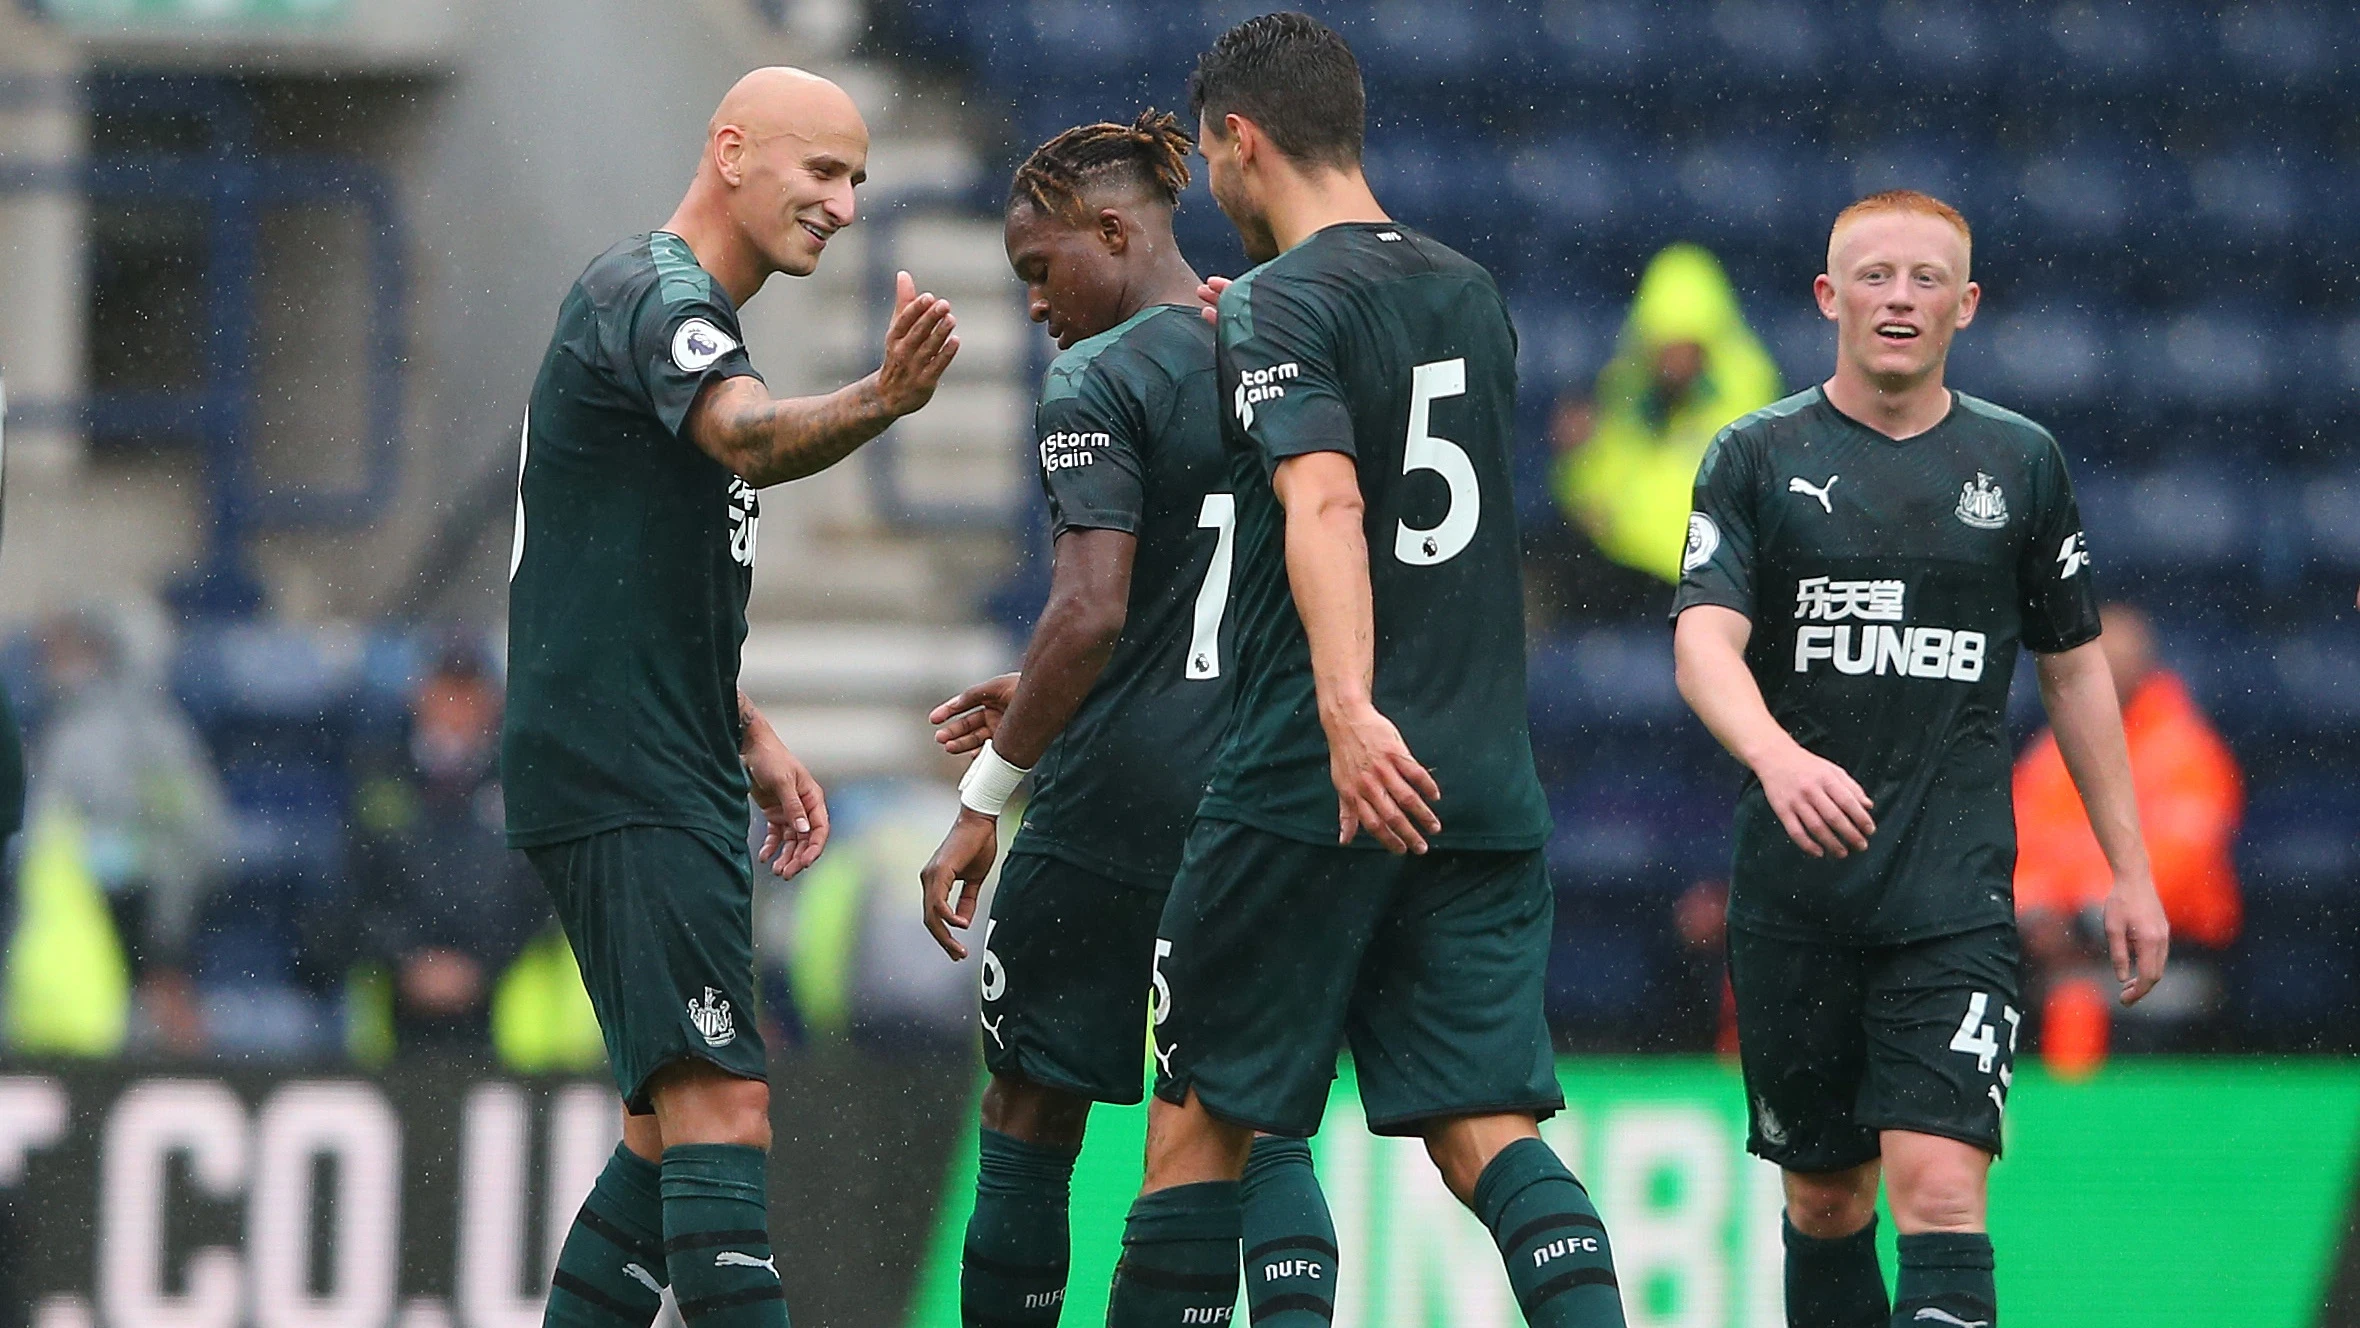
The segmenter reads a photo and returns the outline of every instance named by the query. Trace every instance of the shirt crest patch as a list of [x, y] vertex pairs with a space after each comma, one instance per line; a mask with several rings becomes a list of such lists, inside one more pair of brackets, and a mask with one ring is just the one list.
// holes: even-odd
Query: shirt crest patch
[[1962, 523], [1977, 529], [1997, 529], [2005, 526], [2009, 518], [2009, 510], [2002, 490], [1990, 474], [1978, 472], [1974, 480], [1964, 485], [1955, 514]]

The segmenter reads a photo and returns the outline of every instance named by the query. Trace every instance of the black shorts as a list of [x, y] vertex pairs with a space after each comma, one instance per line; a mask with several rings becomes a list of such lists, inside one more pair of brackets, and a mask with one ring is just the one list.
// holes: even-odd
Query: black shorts
[[1999, 1156], [2002, 1150], [2001, 1121], [2021, 1025], [2019, 937], [2009, 924], [1897, 945], [1870, 947], [1775, 939], [1731, 927], [1729, 961], [1745, 1086], [1750, 1106], [1749, 1151], [1792, 1171], [1817, 1172], [1847, 1170], [1880, 1156], [1879, 1131], [1902, 1130], [1957, 1139]]
[[1418, 857], [1305, 843], [1235, 823], [1200, 819], [1195, 823], [1163, 917], [1155, 955], [1157, 1095], [1179, 1104], [1192, 1088], [1212, 1115], [1275, 1135], [1307, 1138], [1319, 1128], [1340, 1049], [1349, 1044], [1370, 1130], [1380, 1134], [1415, 1134], [1421, 1122], [1448, 1116], [1520, 1111], [1544, 1118], [1564, 1106], [1542, 1004], [1554, 903], [1540, 851], [1437, 850]]
[[676, 827], [628, 826], [526, 851], [547, 889], [575, 957], [602, 1032], [616, 1083], [631, 1113], [648, 1114], [647, 1082], [659, 1068], [677, 1059], [701, 1059], [742, 1078], [766, 1080], [766, 1058], [757, 1018], [752, 950], [750, 853], [743, 842], [731, 846], [708, 834]]
[[1057, 858], [1031, 853], [1011, 853], [996, 886], [984, 937], [980, 1015], [987, 1068], [1099, 1102], [1130, 1104], [1142, 1101], [1151, 965], [1165, 891], [1123, 884]]

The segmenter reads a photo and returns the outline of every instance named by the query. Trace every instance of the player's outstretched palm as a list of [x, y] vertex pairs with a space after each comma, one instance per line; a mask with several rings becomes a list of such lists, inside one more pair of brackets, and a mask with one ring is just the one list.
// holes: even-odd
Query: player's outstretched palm
[[743, 755], [751, 792], [768, 825], [758, 857], [781, 880], [790, 879], [814, 863], [828, 840], [829, 824], [823, 790], [807, 769], [783, 744], [773, 739], [753, 744]]
[[1442, 824], [1430, 804], [1440, 800], [1439, 786], [1412, 754], [1395, 725], [1371, 705], [1362, 704], [1354, 713], [1327, 724], [1332, 779], [1339, 798], [1339, 844], [1349, 844], [1359, 831], [1366, 828], [1390, 853], [1426, 853], [1428, 836], [1439, 832]]
[[959, 348], [955, 320], [949, 301], [917, 290], [913, 279], [907, 271], [897, 273], [894, 311], [886, 334], [884, 359], [877, 373], [877, 391], [887, 409], [896, 416], [911, 414], [928, 403]]
[[928, 716], [929, 722], [936, 725], [935, 739], [949, 755], [973, 753], [995, 735], [1001, 720], [1012, 701], [1020, 674], [1010, 672], [970, 687], [934, 708]]
[[2152, 990], [2164, 973], [2169, 949], [2169, 923], [2151, 878], [2126, 881], [2118, 877], [2103, 906], [2103, 917], [2113, 968], [2121, 986], [2120, 1001], [2126, 1007], [2136, 1003]]
[[951, 933], [954, 928], [962, 931], [971, 928], [981, 887], [996, 858], [998, 819], [963, 807], [952, 829], [921, 872], [925, 926], [953, 961], [966, 959], [969, 950]]
[[1762, 761], [1756, 772], [1761, 781], [1767, 801], [1794, 843], [1810, 856], [1843, 858], [1868, 847], [1868, 836], [1874, 833], [1873, 802], [1858, 783], [1841, 767], [1797, 745], [1784, 755]]

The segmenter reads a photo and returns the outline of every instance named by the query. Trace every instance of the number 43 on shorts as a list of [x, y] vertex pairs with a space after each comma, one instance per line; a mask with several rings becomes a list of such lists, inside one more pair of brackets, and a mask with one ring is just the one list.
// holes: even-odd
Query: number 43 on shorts
[[[1984, 1021], [1992, 999], [1986, 992], [1971, 993], [1965, 1014], [1949, 1045], [1950, 1050], [1976, 1057], [1978, 1072], [1993, 1074], [2000, 1052], [1995, 1026]], [[2007, 1050], [2011, 1063], [2017, 1048], [2022, 1016], [2014, 1007], [2002, 1002], [2001, 1017], [2009, 1026]], [[2012, 1065], [1997, 1065], [1998, 1083], [1990, 1087], [1989, 1093], [1996, 1106], [2003, 1108], [2006, 1090], [2012, 1085]]]

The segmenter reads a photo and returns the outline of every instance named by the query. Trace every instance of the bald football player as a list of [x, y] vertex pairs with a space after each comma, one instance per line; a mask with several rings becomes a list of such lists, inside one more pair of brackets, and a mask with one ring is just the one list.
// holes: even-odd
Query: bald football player
[[527, 410], [511, 576], [510, 689], [502, 758], [510, 844], [525, 851], [550, 893], [586, 982], [625, 1108], [624, 1138], [570, 1230], [553, 1277], [546, 1324], [645, 1328], [667, 1283], [693, 1328], [775, 1328], [788, 1320], [767, 1228], [764, 1155], [771, 1139], [764, 1050], [754, 1014], [748, 795], [769, 827], [759, 857], [781, 878], [808, 867], [824, 847], [829, 829], [822, 791], [737, 686], [756, 542], [757, 489], [823, 471], [929, 400], [958, 348], [951, 308], [900, 274], [880, 368], [823, 397], [775, 399], [748, 360], [737, 312], [774, 273], [808, 276], [855, 213], [870, 143], [860, 112], [836, 84], [796, 69], [764, 68], [744, 76], [713, 115], [690, 190], [662, 229], [626, 238], [591, 263], [566, 295]]

